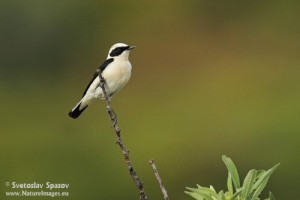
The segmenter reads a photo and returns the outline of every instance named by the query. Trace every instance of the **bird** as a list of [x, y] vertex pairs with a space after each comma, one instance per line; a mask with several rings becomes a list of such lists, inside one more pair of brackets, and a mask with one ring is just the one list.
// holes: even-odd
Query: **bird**
[[114, 95], [124, 87], [130, 79], [131, 75], [132, 66], [129, 60], [129, 55], [131, 50], [135, 48], [135, 46], [131, 46], [124, 43], [115, 43], [109, 50], [107, 58], [99, 67], [94, 74], [92, 79], [87, 86], [84, 92], [80, 101], [76, 105], [68, 114], [71, 118], [75, 119], [79, 117], [84, 110], [96, 99], [105, 99], [105, 97], [102, 89], [100, 86], [99, 71], [104, 80], [104, 86], [106, 90], [108, 96], [111, 97]]

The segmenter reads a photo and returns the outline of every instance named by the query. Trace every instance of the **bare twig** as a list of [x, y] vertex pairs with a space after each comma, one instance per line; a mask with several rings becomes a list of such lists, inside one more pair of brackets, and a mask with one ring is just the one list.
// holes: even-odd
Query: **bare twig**
[[101, 74], [101, 71], [97, 71], [98, 75], [100, 79], [100, 87], [102, 88], [106, 103], [106, 108], [109, 115], [114, 129], [117, 137], [117, 143], [119, 146], [125, 159], [129, 172], [135, 184], [139, 191], [140, 195], [140, 200], [147, 200], [147, 197], [144, 191], [143, 183], [142, 182], [134, 169], [129, 156], [129, 152], [126, 148], [122, 140], [121, 135], [121, 130], [118, 126], [118, 120], [116, 115], [111, 106], [110, 101], [110, 97], [109, 97], [105, 88], [105, 81]]
[[158, 182], [162, 193], [163, 193], [164, 200], [169, 200], [169, 198], [167, 192], [165, 188], [162, 180], [159, 174], [155, 164], [154, 161], [155, 160], [150, 160], [149, 163], [151, 166]]

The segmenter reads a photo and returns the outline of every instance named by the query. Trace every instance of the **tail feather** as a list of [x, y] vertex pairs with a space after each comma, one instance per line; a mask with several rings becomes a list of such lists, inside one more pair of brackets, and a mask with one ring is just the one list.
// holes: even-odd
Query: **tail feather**
[[81, 109], [80, 110], [81, 102], [77, 104], [68, 114], [70, 117], [75, 119], [79, 117], [82, 112], [89, 106], [87, 105]]

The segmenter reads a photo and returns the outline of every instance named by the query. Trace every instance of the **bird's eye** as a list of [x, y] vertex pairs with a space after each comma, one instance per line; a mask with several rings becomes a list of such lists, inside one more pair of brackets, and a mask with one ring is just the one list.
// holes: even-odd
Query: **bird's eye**
[[124, 52], [124, 47], [118, 47], [114, 49], [110, 54], [110, 56], [114, 57], [115, 56], [120, 56], [118, 55], [122, 54], [123, 50]]

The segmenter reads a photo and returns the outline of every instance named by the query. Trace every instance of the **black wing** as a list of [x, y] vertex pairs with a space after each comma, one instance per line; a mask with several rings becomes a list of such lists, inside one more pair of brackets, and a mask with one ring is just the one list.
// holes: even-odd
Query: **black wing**
[[115, 60], [112, 58], [108, 59], [107, 59], [99, 68], [101, 72], [112, 62]]
[[[111, 62], [113, 62], [114, 59], [113, 58], [109, 58], [111, 59], [107, 59], [103, 64], [102, 63], [98, 69], [100, 70], [101, 73]], [[85, 96], [86, 93], [90, 86], [98, 75], [98, 74], [99, 73], [95, 72], [92, 79], [87, 86], [84, 92], [82, 97]]]

